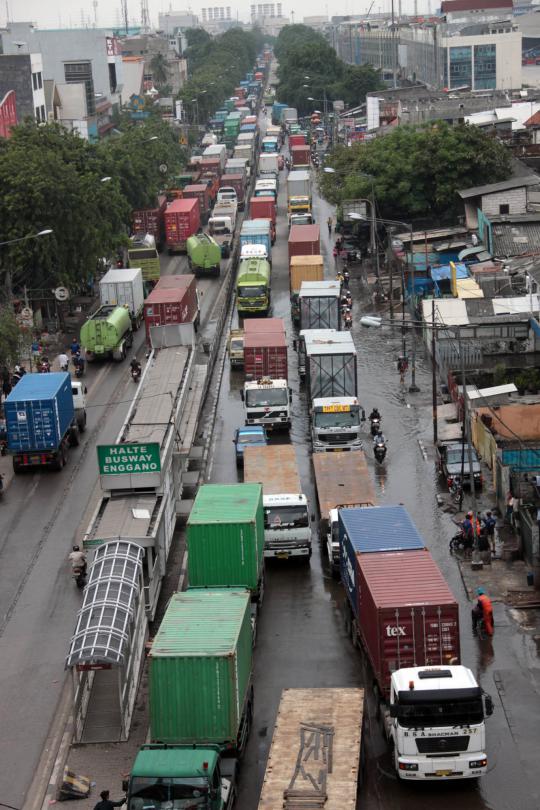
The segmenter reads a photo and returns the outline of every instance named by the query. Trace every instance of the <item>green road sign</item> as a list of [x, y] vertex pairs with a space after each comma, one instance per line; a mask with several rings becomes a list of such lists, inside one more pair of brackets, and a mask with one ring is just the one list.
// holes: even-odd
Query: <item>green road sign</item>
[[100, 475], [112, 475], [155, 473], [161, 471], [160, 456], [160, 447], [158, 443], [142, 444], [98, 445], [97, 447], [99, 471]]

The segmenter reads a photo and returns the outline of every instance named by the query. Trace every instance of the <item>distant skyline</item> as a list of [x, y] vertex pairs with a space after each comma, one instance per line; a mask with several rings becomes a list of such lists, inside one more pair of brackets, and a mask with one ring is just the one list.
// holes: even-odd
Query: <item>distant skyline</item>
[[[50, 0], [46, 4], [39, 0], [0, 0], [0, 24], [5, 25], [8, 8], [10, 22], [32, 21], [39, 27], [46, 28], [93, 26], [96, 19], [98, 27], [114, 27], [120, 22], [120, 0], [78, 0]], [[338, 5], [328, 3], [323, 0], [295, 0], [290, 4], [283, 2], [283, 16], [290, 17], [291, 10], [294, 10], [294, 21], [301, 24], [303, 16], [328, 15], [366, 14], [371, 5], [370, 0], [359, 3], [348, 0], [340, 0]], [[190, 3], [185, 0], [148, 0], [151, 24], [157, 26], [159, 13], [189, 9], [201, 19], [201, 8], [210, 6], [209, 2]], [[249, 22], [251, 2], [244, 0], [236, 5], [228, 1], [213, 3], [218, 6], [231, 6], [232, 15], [235, 20], [238, 13], [240, 21]], [[140, 0], [127, 0], [130, 24], [138, 24], [140, 20]], [[392, 0], [375, 0], [371, 13], [390, 12]], [[413, 11], [413, 0], [403, 0], [402, 5], [403, 13]], [[427, 13], [428, 0], [419, 0], [418, 5], [419, 13]], [[431, 10], [433, 14], [440, 5], [440, 0], [431, 0]], [[396, 13], [398, 9], [398, 0], [394, 0]]]

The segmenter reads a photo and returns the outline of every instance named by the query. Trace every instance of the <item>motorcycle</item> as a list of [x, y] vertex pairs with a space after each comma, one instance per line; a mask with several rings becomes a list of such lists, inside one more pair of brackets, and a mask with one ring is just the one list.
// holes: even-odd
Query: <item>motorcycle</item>
[[460, 479], [456, 476], [452, 481], [450, 485], [449, 490], [451, 496], [454, 503], [459, 504], [463, 499], [463, 488]]
[[352, 329], [352, 313], [349, 307], [344, 307], [342, 310], [343, 325], [345, 329]]
[[387, 448], [385, 443], [382, 438], [378, 440], [375, 440], [373, 450], [374, 456], [378, 463], [382, 463], [386, 456], [387, 452]]
[[140, 366], [132, 366], [131, 369], [131, 375], [133, 382], [138, 383], [141, 377], [142, 370]]
[[72, 569], [72, 576], [78, 588], [81, 589], [86, 585], [86, 566], [74, 566]]
[[374, 417], [370, 416], [370, 431], [372, 436], [376, 436], [380, 429], [381, 421], [381, 417]]
[[82, 378], [84, 374], [85, 370], [85, 363], [83, 357], [78, 357], [74, 359], [75, 373], [75, 378]]
[[465, 554], [468, 554], [472, 552], [472, 544], [470, 539], [466, 537], [466, 536], [461, 529], [458, 533], [453, 536], [449, 542], [449, 552], [452, 554], [461, 552]]
[[[347, 290], [348, 291], [349, 290], [350, 276], [348, 269], [344, 269], [343, 272], [343, 285]], [[351, 305], [352, 303], [352, 297], [351, 299]]]

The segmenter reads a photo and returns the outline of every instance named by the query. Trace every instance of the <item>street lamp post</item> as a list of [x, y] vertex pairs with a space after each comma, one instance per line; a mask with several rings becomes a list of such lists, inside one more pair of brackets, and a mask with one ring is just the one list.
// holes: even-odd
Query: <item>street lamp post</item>
[[[40, 231], [34, 234], [28, 234], [24, 236], [0, 242], [0, 248], [6, 246], [14, 244], [33, 239], [36, 239], [53, 233], [52, 229], [48, 228]], [[11, 302], [12, 296], [12, 283], [11, 270], [7, 269], [6, 272], [6, 293], [8, 301]]]

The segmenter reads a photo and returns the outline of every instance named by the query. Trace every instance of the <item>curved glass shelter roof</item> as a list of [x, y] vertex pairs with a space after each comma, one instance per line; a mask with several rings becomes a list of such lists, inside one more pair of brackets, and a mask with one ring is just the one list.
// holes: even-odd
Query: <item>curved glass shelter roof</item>
[[133, 621], [141, 594], [141, 578], [144, 549], [135, 543], [124, 541], [112, 541], [98, 547], [89, 571], [88, 583], [84, 590], [83, 603], [78, 615], [75, 631], [71, 640], [65, 667], [72, 667], [82, 664], [99, 664], [122, 665], [130, 645]]

